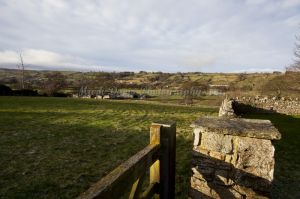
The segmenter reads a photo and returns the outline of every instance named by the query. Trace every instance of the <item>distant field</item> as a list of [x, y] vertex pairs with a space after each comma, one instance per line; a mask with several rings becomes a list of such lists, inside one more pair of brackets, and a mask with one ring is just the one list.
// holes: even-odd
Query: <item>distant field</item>
[[75, 99], [14, 97], [0, 97], [0, 198], [73, 198], [86, 189], [115, 167], [149, 143], [149, 127], [152, 121], [173, 120], [177, 122], [177, 157], [176, 180], [176, 192], [177, 198], [186, 198], [188, 189], [189, 164], [190, 160], [189, 152], [192, 147], [192, 130], [189, 126], [193, 120], [202, 115], [215, 113], [217, 109], [153, 104], [143, 104], [139, 102], [121, 101], [103, 101]]
[[[229, 89], [228, 94], [233, 96], [250, 95], [279, 95], [293, 97], [300, 97], [300, 73], [282, 73], [278, 72], [270, 73], [205, 73], [198, 72], [192, 73], [173, 73], [151, 72], [147, 73], [143, 72], [139, 73], [127, 72], [115, 72], [111, 73], [105, 72], [91, 72], [59, 71], [65, 78], [67, 85], [62, 91], [76, 94], [81, 86], [86, 86], [92, 89], [99, 89], [109, 83], [110, 87], [115, 88], [146, 89], [154, 89], [158, 90], [163, 89], [181, 89], [189, 82], [193, 82], [194, 86], [199, 84], [206, 85], [228, 85]], [[25, 82], [30, 88], [38, 90], [41, 93], [43, 93], [44, 85], [48, 78], [47, 76], [55, 71], [43, 71], [25, 70]], [[0, 69], [0, 84], [4, 84], [14, 89], [19, 88], [20, 71], [9, 69]]]
[[[149, 125], [154, 121], [173, 120], [177, 122], [176, 197], [177, 198], [187, 198], [190, 170], [190, 152], [192, 148], [192, 130], [189, 126], [195, 119], [203, 115], [216, 114], [217, 108], [209, 108], [173, 105], [166, 100], [162, 102], [152, 101], [148, 102], [138, 101], [100, 101], [88, 99], [25, 97], [0, 97], [0, 198], [73, 198], [86, 189], [115, 167], [148, 144], [149, 140]], [[282, 140], [275, 142], [276, 148], [276, 166], [275, 175], [274, 198], [300, 198], [300, 189], [299, 185], [300, 173], [300, 116], [289, 116], [278, 114], [271, 115], [250, 115], [246, 117], [270, 119], [282, 134]]]

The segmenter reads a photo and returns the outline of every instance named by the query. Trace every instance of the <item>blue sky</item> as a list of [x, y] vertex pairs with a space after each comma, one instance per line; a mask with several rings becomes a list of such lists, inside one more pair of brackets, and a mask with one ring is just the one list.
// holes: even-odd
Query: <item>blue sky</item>
[[261, 71], [284, 70], [284, 67], [292, 63], [295, 35], [300, 34], [300, 0], [186, 0], [182, 1], [170, 0], [68, 0], [0, 0], [0, 67], [15, 68], [19, 61], [18, 55], [21, 51], [27, 68], [38, 69], [93, 71], [137, 71], [144, 70], [148, 71], [183, 72], [193, 71], [212, 72], [250, 72]]

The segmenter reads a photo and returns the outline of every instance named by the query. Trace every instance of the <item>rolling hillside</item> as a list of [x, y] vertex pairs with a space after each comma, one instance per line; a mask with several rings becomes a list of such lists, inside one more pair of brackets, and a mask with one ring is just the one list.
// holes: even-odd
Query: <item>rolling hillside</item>
[[[183, 88], [187, 83], [191, 82], [195, 85], [228, 85], [230, 94], [235, 95], [277, 95], [279, 90], [282, 95], [289, 96], [299, 96], [300, 90], [300, 73], [293, 72], [283, 73], [278, 72], [270, 73], [203, 73], [199, 72], [191, 73], [173, 73], [151, 72], [144, 72], [142, 71], [137, 73], [131, 72], [86, 72], [60, 71], [65, 77], [67, 84], [66, 90], [69, 92], [75, 91], [83, 85], [87, 86], [90, 88], [98, 88], [103, 87], [103, 85], [120, 88], [145, 89], [178, 89]], [[42, 89], [44, 83], [47, 79], [47, 74], [55, 73], [52, 71], [41, 71], [25, 70], [25, 82], [31, 89]], [[5, 84], [13, 88], [18, 88], [18, 83], [21, 77], [21, 71], [10, 69], [0, 69], [0, 84]]]

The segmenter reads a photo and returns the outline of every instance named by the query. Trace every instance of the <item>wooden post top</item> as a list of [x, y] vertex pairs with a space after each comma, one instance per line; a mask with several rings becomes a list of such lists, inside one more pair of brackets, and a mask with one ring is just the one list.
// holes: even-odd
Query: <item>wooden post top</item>
[[160, 125], [164, 127], [170, 127], [176, 125], [176, 122], [170, 121], [162, 122], [164, 121], [160, 121], [158, 122], [153, 122], [152, 125]]

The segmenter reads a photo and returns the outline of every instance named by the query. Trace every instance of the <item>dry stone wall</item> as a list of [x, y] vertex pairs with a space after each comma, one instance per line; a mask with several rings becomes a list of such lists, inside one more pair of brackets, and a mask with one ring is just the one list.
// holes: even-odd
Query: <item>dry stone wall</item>
[[271, 140], [282, 138], [280, 134], [270, 121], [266, 120], [258, 120], [237, 118], [215, 117], [202, 117], [192, 124], [194, 131], [194, 142], [192, 164], [192, 170], [190, 196], [192, 198], [220, 198], [224, 199], [239, 198], [269, 198], [273, 179], [274, 167], [275, 163], [274, 156], [275, 150]]
[[251, 105], [258, 108], [264, 109], [267, 111], [274, 111], [280, 113], [291, 115], [300, 115], [300, 102], [299, 98], [279, 97], [258, 96], [254, 97], [236, 97], [235, 100], [240, 103]]
[[234, 111], [234, 100], [232, 99], [230, 99], [226, 97], [222, 102], [222, 103], [219, 110], [219, 117], [236, 117], [236, 115]]

